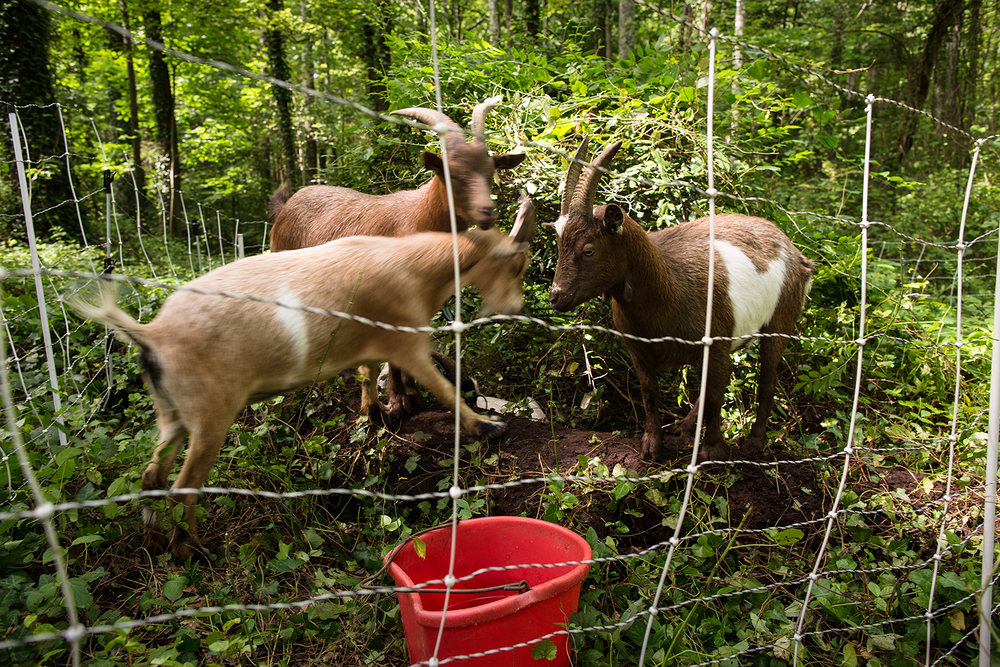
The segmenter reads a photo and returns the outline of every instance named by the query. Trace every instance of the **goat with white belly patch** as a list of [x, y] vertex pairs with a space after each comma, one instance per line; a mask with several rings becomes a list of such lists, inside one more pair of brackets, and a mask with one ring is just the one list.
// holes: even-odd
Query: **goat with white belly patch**
[[[568, 170], [560, 217], [555, 224], [558, 237], [558, 262], [549, 301], [554, 310], [567, 311], [598, 295], [611, 297], [613, 320], [619, 332], [649, 339], [669, 337], [684, 341], [645, 342], [626, 337], [622, 338], [639, 378], [645, 413], [642, 455], [649, 460], [662, 458], [662, 435], [659, 411], [657, 375], [662, 370], [701, 361], [708, 288], [709, 221], [707, 217], [648, 234], [615, 203], [592, 208], [601, 171], [594, 167], [606, 167], [622, 143], [611, 144], [581, 175], [581, 165], [574, 160]], [[713, 341], [709, 354], [707, 384], [700, 399], [705, 401], [705, 437], [699, 453], [699, 460], [726, 459], [731, 454], [722, 431], [721, 409], [730, 374], [730, 355], [761, 334], [756, 418], [744, 445], [749, 455], [760, 453], [766, 441], [766, 422], [773, 407], [778, 363], [800, 316], [812, 281], [813, 262], [806, 258], [774, 224], [761, 218], [739, 215], [721, 215], [715, 217], [715, 264], [711, 336], [734, 339]], [[688, 415], [670, 429], [693, 438], [697, 422], [697, 402]], [[586, 161], [588, 140], [584, 139], [575, 157]]]

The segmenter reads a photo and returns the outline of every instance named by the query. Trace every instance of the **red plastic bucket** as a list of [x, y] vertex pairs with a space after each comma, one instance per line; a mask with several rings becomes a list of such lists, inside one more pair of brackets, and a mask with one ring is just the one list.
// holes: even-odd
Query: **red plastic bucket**
[[[411, 665], [432, 658], [443, 614], [445, 621], [438, 659], [483, 652], [526, 642], [524, 647], [454, 662], [457, 667], [536, 667], [540, 664], [532, 658], [531, 651], [537, 639], [565, 628], [571, 613], [577, 609], [581, 583], [589, 571], [590, 563], [545, 568], [523, 567], [487, 572], [457, 583], [450, 597], [447, 614], [443, 613], [444, 593], [398, 592]], [[488, 517], [459, 522], [454, 576], [459, 579], [483, 568], [582, 561], [591, 559], [591, 549], [585, 540], [571, 531], [552, 523], [520, 517]], [[446, 527], [419, 535], [426, 546], [425, 558], [418, 556], [410, 540], [394, 557], [388, 569], [398, 587], [407, 587], [433, 580], [442, 580], [448, 573], [452, 529]], [[543, 660], [545, 667], [563, 667], [569, 664], [566, 634], [548, 638], [557, 646], [556, 660]], [[525, 580], [531, 589], [526, 592], [503, 591], [469, 594], [455, 593], [456, 590], [485, 588], [516, 583]], [[445, 585], [437, 583], [428, 588], [443, 589]]]

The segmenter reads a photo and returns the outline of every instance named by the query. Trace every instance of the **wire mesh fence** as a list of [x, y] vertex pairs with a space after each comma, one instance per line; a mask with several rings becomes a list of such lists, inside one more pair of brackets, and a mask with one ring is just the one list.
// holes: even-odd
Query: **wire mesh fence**
[[[825, 270], [816, 280], [824, 290], [845, 289], [842, 318], [810, 321], [809, 309], [792, 344], [806, 345], [820, 357], [795, 370], [796, 391], [818, 396], [835, 381], [846, 387], [839, 409], [821, 419], [774, 460], [741, 460], [738, 453], [725, 466], [699, 461], [700, 429], [688, 461], [649, 465], [641, 472], [608, 467], [590, 456], [549, 474], [486, 482], [461, 466], [469, 446], [455, 424], [449, 467], [436, 490], [411, 494], [354, 480], [348, 485], [276, 490], [219, 485], [194, 490], [226, 510], [251, 498], [281, 503], [344, 496], [407, 506], [445, 506], [453, 528], [479, 498], [525, 488], [548, 498], [553, 518], [596, 488], [615, 500], [642, 498], [660, 513], [649, 543], [618, 552], [613, 537], [590, 535], [592, 581], [624, 591], [628, 606], [605, 616], [593, 612], [584, 582], [584, 606], [556, 636], [569, 635], [582, 665], [624, 638], [636, 645], [639, 664], [665, 662], [699, 606], [720, 614], [716, 622], [702, 617], [684, 664], [753, 664], [765, 657], [789, 664], [804, 664], [825, 655], [842, 665], [919, 653], [925, 665], [968, 663], [978, 651], [983, 666], [995, 661], [992, 550], [995, 519], [996, 406], [979, 404], [986, 393], [978, 389], [995, 366], [996, 220], [966, 220], [975, 189], [979, 151], [996, 138], [976, 138], [962, 218], [953, 237], [914, 238], [893, 222], [868, 220], [870, 156], [865, 155], [860, 219], [793, 210], [789, 202], [767, 202], [785, 215], [782, 226]], [[73, 195], [84, 246], [37, 243], [5, 250], [3, 280], [5, 432], [0, 442], [6, 495], [0, 521], [11, 554], [26, 534], [41, 529], [48, 546], [36, 587], [7, 585], [35, 596], [11, 623], [0, 647], [13, 663], [67, 650], [74, 665], [117, 642], [124, 648], [129, 631], [234, 613], [289, 613], [290, 623], [310, 624], [309, 610], [362, 614], [358, 608], [322, 605], [392, 596], [393, 586], [361, 587], [356, 576], [334, 581], [317, 568], [315, 589], [290, 593], [260, 587], [256, 599], [213, 604], [206, 596], [185, 596], [190, 572], [159, 581], [160, 600], [95, 617], [85, 558], [79, 556], [104, 541], [98, 531], [80, 529], [80, 513], [119, 523], [141, 502], [165, 498], [183, 489], [140, 491], [138, 476], [119, 469], [121, 460], [138, 470], [158, 440], [148, 401], [136, 388], [134, 359], [104, 331], [73, 316], [64, 303], [85, 278], [115, 280], [127, 285], [122, 302], [143, 321], [151, 320], [166, 297], [197, 276], [267, 248], [268, 221], [232, 219], [202, 203], [184, 201], [183, 234], [169, 234], [166, 220], [123, 215], [117, 197], [136, 197], [121, 176], [103, 190]], [[578, 365], [591, 364], [587, 346], [621, 346], [622, 334], [584, 319], [568, 322], [542, 313], [464, 319], [459, 289], [450, 315], [421, 329], [461, 347], [463, 335], [482, 329], [497, 339], [509, 330], [582, 337]], [[809, 518], [748, 527], [705, 489], [752, 484], [751, 479], [777, 485], [799, 479], [818, 500]], [[708, 37], [711, 58], [706, 90], [706, 187], [610, 170], [611, 191], [627, 200], [631, 188], [688, 188], [703, 200], [712, 219], [717, 206], [754, 206], [758, 198], [717, 188], [714, 178], [714, 70], [717, 33]], [[84, 156], [65, 139], [65, 155], [17, 157], [28, 237], [32, 238], [31, 184], [41, 160], [64, 158], [73, 167], [124, 174], [128, 167], [99, 152]], [[239, 465], [250, 433], [276, 428], [270, 404], [254, 404], [232, 428], [230, 465]], [[876, 105], [898, 103], [852, 91], [805, 70], [814, 86], [829, 85], [866, 100], [868, 143]], [[749, 573], [725, 571], [730, 554], [750, 558], [764, 550], [767, 566]], [[451, 589], [481, 574], [534, 564], [486, 568], [421, 584]], [[371, 116], [446, 134], [445, 129], [377, 114], [353, 101], [323, 97]], [[445, 664], [506, 655], [516, 644], [424, 663]], [[822, 219], [849, 240], [809, 239], [808, 229]], [[80, 212], [80, 204], [104, 198], [102, 231]], [[337, 319], [355, 316], [277, 300], [270, 304]], [[367, 430], [355, 429], [333, 452], [366, 448]], [[13, 103], [8, 126], [18, 147], [22, 115], [37, 111]], [[558, 145], [524, 140], [523, 148], [570, 158]], [[107, 422], [108, 407], [125, 394], [127, 405], [114, 425]], [[272, 570], [309, 557], [287, 553], [287, 543]], [[239, 76], [261, 78], [228, 65], [193, 59]], [[703, 348], [730, 340], [707, 333]], [[603, 381], [589, 370], [590, 397]], [[738, 422], [741, 410], [726, 406], [727, 419]], [[920, 393], [941, 391], [949, 391], [918, 404]], [[898, 368], [893, 375], [871, 373], [872, 368]], [[287, 451], [300, 452], [319, 443], [308, 441]], [[704, 571], [720, 584], [709, 593]], [[226, 654], [219, 635], [212, 655]], [[301, 95], [319, 95], [314, 91], [288, 86]], [[778, 470], [809, 473], [785, 478]], [[225, 298], [261, 300], [226, 292]], [[733, 617], [751, 619], [736, 629]], [[873, 433], [889, 422], [892, 433]], [[101, 458], [116, 461], [102, 472]]]

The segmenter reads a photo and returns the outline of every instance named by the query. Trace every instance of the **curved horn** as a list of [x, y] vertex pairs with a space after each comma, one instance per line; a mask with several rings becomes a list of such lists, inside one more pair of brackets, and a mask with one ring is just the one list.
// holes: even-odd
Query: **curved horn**
[[408, 108], [390, 111], [390, 114], [404, 116], [412, 118], [432, 128], [441, 123], [459, 132], [448, 132], [446, 140], [449, 146], [455, 141], [460, 139], [464, 140], [461, 127], [447, 116], [435, 110], [419, 107]]
[[532, 237], [535, 230], [536, 223], [535, 216], [535, 208], [531, 199], [527, 195], [522, 194], [519, 199], [521, 205], [511, 232], [509, 236], [514, 242], [523, 243], [529, 242]]
[[471, 131], [476, 136], [476, 140], [485, 141], [485, 119], [487, 114], [501, 102], [502, 98], [500, 95], [490, 98], [475, 106], [472, 113]]
[[591, 216], [597, 187], [602, 171], [598, 167], [605, 168], [614, 156], [622, 144], [620, 140], [604, 148], [603, 152], [585, 170], [570, 201], [570, 211], [580, 212], [584, 215]]
[[577, 185], [578, 180], [583, 167], [581, 163], [587, 161], [589, 142], [589, 135], [585, 135], [579, 147], [570, 162], [566, 175], [561, 205], [561, 216], [569, 215], [570, 203]]

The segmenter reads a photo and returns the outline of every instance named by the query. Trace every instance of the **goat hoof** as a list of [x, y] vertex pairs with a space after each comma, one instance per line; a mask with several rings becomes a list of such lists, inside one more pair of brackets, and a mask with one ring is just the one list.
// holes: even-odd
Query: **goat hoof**
[[209, 563], [209, 553], [200, 543], [200, 542], [185, 531], [179, 529], [175, 531], [174, 538], [171, 543], [170, 551], [175, 561], [179, 563], [184, 563], [188, 561], [205, 563]]
[[724, 461], [731, 459], [731, 452], [729, 447], [724, 444], [706, 444], [701, 445], [698, 456], [698, 462], [701, 463], [712, 461]]
[[144, 548], [154, 554], [160, 554], [165, 552], [168, 547], [168, 540], [162, 531], [158, 530], [147, 529], [144, 533], [142, 543]]
[[762, 439], [750, 437], [739, 444], [740, 454], [748, 458], [758, 458], [763, 453], [764, 447], [764, 442]]
[[481, 438], [490, 438], [498, 436], [504, 433], [507, 427], [506, 423], [501, 421], [485, 420], [476, 422], [475, 429], [476, 435]]

